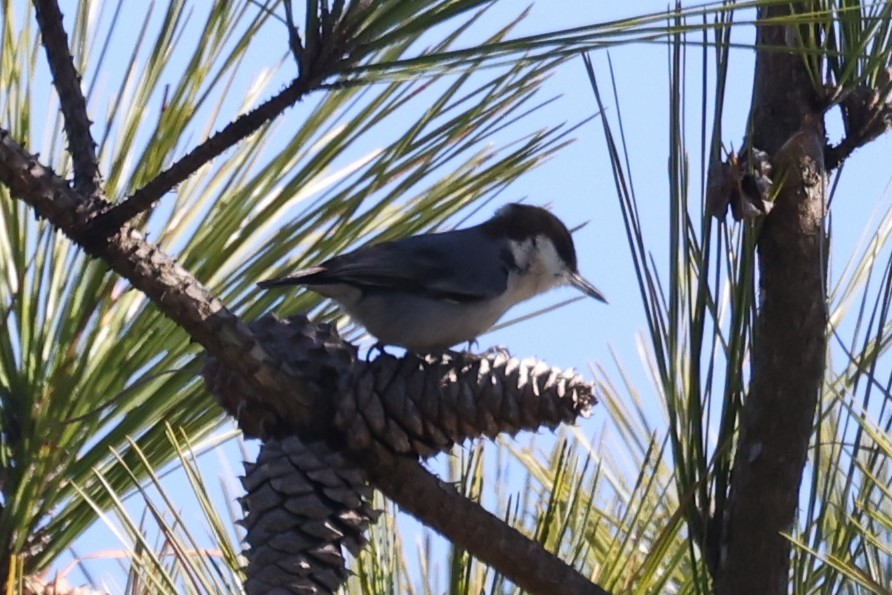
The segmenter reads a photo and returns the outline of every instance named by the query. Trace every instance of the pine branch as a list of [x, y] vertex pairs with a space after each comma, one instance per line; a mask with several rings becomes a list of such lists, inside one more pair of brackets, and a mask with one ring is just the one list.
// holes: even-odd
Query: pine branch
[[372, 482], [386, 496], [406, 511], [445, 536], [455, 544], [501, 572], [525, 591], [546, 595], [608, 595], [606, 591], [587, 579], [540, 545], [462, 495], [452, 486], [438, 479], [424, 469], [415, 458], [393, 454], [380, 445], [358, 455]]
[[99, 214], [91, 225], [95, 234], [109, 235], [137, 216], [151, 209], [161, 197], [211, 161], [276, 118], [310, 93], [317, 90], [338, 88], [352, 85], [354, 81], [346, 80], [327, 82], [360, 58], [353, 54], [355, 41], [351, 35], [356, 24], [355, 20], [338, 21], [342, 15], [342, 6], [330, 13], [326, 3], [322, 3], [321, 30], [306, 31], [302, 43], [293, 19], [290, 2], [286, 2], [286, 24], [289, 34], [289, 44], [297, 62], [298, 76], [279, 93], [251, 111], [239, 117], [197, 146], [120, 203]]
[[86, 101], [80, 86], [81, 78], [74, 65], [68, 44], [68, 37], [64, 28], [63, 17], [56, 0], [33, 0], [38, 25], [55, 87], [58, 94], [74, 170], [74, 187], [81, 194], [94, 197], [98, 196], [102, 182], [97, 156], [95, 151], [96, 145], [90, 130], [91, 122], [88, 117]]
[[310, 92], [323, 86], [321, 80], [308, 80], [299, 77], [275, 96], [253, 110], [239, 117], [197, 146], [130, 196], [98, 216], [94, 222], [96, 233], [103, 234], [113, 233], [135, 217], [151, 209], [162, 196], [184, 181], [206, 164], [258, 130], [264, 125], [276, 118]]

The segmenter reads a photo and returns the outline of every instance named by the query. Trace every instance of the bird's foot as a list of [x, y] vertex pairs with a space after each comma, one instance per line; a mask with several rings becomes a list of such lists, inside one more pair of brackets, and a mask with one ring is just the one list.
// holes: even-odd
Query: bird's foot
[[379, 341], [369, 347], [366, 353], [365, 362], [368, 363], [373, 359], [375, 359], [384, 355], [391, 355], [386, 350], [387, 345]]
[[483, 352], [483, 355], [494, 356], [498, 356], [511, 357], [510, 353], [506, 346], [500, 345], [496, 345], [489, 348]]

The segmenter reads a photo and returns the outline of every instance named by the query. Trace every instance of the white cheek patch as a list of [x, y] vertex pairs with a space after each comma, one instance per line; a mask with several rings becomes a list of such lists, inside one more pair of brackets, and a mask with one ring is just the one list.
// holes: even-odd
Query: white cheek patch
[[547, 291], [552, 288], [566, 283], [566, 265], [558, 254], [551, 240], [544, 236], [537, 236], [534, 240], [528, 240], [511, 244], [512, 253], [519, 269], [519, 273], [509, 278], [509, 287], [505, 297], [505, 302], [515, 303]]
[[528, 272], [535, 264], [535, 247], [532, 239], [528, 239], [521, 242], [511, 242], [510, 247], [513, 259], [518, 269], [524, 273]]
[[538, 252], [538, 257], [535, 265], [539, 272], [544, 276], [563, 277], [567, 271], [567, 267], [557, 252], [551, 240], [544, 236], [537, 236]]

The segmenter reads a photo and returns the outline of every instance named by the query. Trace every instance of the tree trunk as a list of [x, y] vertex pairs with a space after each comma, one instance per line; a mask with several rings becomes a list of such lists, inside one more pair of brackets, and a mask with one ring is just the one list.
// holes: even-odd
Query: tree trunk
[[[775, 164], [774, 181], [781, 186], [772, 212], [766, 217], [758, 238], [760, 288], [760, 304], [753, 336], [751, 385], [741, 418], [728, 504], [725, 514], [719, 563], [715, 579], [716, 593], [776, 594], [788, 592], [791, 544], [783, 534], [791, 530], [796, 517], [798, 497], [825, 361], [827, 316], [824, 287], [824, 236], [822, 230], [826, 173], [823, 156], [824, 129], [817, 95], [800, 54], [777, 50], [796, 38], [785, 27], [762, 25], [758, 29], [758, 52], [751, 116], [751, 146], [767, 151]], [[759, 10], [760, 20], [789, 13], [791, 5], [775, 5]]]

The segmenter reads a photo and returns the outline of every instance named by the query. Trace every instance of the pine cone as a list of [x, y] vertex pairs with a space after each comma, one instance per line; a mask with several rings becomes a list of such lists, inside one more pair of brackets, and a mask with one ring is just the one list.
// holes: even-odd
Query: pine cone
[[[331, 325], [311, 325], [303, 316], [282, 320], [269, 316], [250, 324], [259, 342], [295, 376], [296, 390], [314, 391], [311, 427], [300, 427], [294, 419], [307, 419], [307, 411], [292, 412], [293, 407], [306, 407], [295, 400], [270, 400], [209, 356], [203, 373], [209, 387], [247, 435], [260, 436], [266, 441], [255, 464], [246, 463], [244, 506], [248, 565], [246, 587], [247, 593], [332, 593], [346, 581], [345, 551], [356, 555], [365, 543], [363, 532], [380, 514], [369, 505], [371, 491], [362, 472], [337, 450], [341, 445], [358, 452], [378, 443], [400, 454], [430, 456], [468, 438], [550, 427], [587, 415], [594, 404], [593, 387], [572, 371], [560, 371], [536, 360], [516, 360], [503, 351], [479, 355], [451, 352], [422, 358], [411, 354], [398, 358], [385, 354], [368, 363], [355, 360], [356, 349], [342, 340]], [[332, 432], [331, 420], [341, 432]]]
[[[329, 430], [329, 420], [338, 393], [349, 390], [352, 366], [357, 349], [341, 339], [333, 325], [325, 324], [311, 324], [305, 316], [295, 316], [283, 320], [271, 315], [262, 317], [248, 325], [264, 348], [301, 377], [302, 382], [296, 380], [296, 390], [314, 391], [316, 408], [311, 415], [318, 423], [317, 430], [323, 434]], [[204, 365], [203, 374], [209, 389], [219, 402], [237, 421], [245, 436], [265, 438], [292, 435], [298, 429], [293, 420], [307, 418], [306, 411], [294, 412], [303, 405], [296, 399], [272, 400], [269, 395], [259, 394], [237, 374], [221, 366], [216, 358], [208, 356]], [[314, 428], [300, 428], [305, 438], [312, 435]]]
[[364, 473], [349, 464], [344, 456], [331, 450], [324, 442], [305, 443], [293, 436], [280, 441], [270, 440], [263, 445], [256, 463], [245, 463], [246, 473], [241, 481], [247, 493], [241, 500], [245, 515], [242, 525], [246, 528], [245, 542], [249, 543], [246, 587], [247, 594], [334, 593], [350, 574], [345, 565], [345, 552], [356, 555], [366, 543], [363, 533], [381, 514], [370, 505], [372, 490], [366, 485]]
[[304, 316], [280, 320], [269, 315], [249, 325], [266, 349], [303, 377], [302, 390], [317, 390], [316, 427], [297, 428], [287, 409], [301, 406], [295, 400], [271, 403], [235, 374], [222, 368], [216, 359], [208, 357], [203, 374], [210, 389], [248, 436], [283, 437], [299, 431], [305, 440], [329, 435], [331, 415], [353, 450], [367, 447], [374, 438], [396, 452], [430, 456], [466, 439], [550, 427], [587, 416], [595, 402], [592, 385], [571, 370], [561, 371], [535, 359], [517, 360], [501, 350], [480, 355], [450, 352], [424, 358], [409, 353], [400, 359], [385, 353], [370, 362], [355, 361], [356, 348], [342, 340], [331, 325], [311, 325]]
[[596, 401], [592, 385], [571, 370], [561, 371], [534, 359], [516, 360], [501, 350], [480, 355], [453, 352], [422, 358], [409, 354], [400, 359], [385, 354], [366, 364], [359, 363], [353, 390], [343, 394], [335, 416], [335, 423], [342, 431], [351, 450], [362, 450], [375, 439], [397, 452], [429, 456], [448, 449], [455, 443], [482, 435], [493, 437], [504, 431], [513, 435], [524, 429], [535, 430], [543, 426], [554, 428], [559, 424], [573, 422], [579, 416], [587, 417]]

